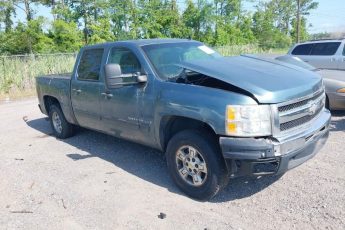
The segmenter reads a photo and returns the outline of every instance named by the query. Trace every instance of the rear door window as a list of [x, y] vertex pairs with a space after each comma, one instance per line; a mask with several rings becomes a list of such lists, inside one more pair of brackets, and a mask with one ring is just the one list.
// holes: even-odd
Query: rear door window
[[322, 43], [315, 43], [312, 50], [311, 55], [324, 56], [329, 56], [334, 55], [337, 51], [341, 43], [339, 42], [326, 42]]
[[88, 49], [83, 52], [78, 68], [77, 72], [78, 76], [78, 80], [88, 80], [95, 81], [99, 80], [102, 58], [104, 50], [105, 49]]
[[292, 52], [293, 55], [310, 55], [313, 45], [314, 44], [304, 44], [296, 46]]

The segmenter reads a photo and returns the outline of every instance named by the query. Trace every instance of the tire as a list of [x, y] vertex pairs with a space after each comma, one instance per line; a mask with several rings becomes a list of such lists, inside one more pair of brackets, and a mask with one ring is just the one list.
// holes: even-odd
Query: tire
[[222, 188], [226, 186], [229, 180], [228, 173], [223, 157], [221, 156], [220, 149], [214, 137], [209, 135], [205, 131], [191, 130], [186, 130], [178, 133], [172, 137], [168, 144], [166, 154], [167, 163], [169, 172], [173, 180], [176, 184], [184, 193], [193, 198], [200, 200], [209, 200], [219, 192]]
[[74, 126], [68, 122], [67, 121], [59, 105], [54, 104], [50, 106], [49, 113], [49, 118], [52, 129], [55, 136], [60, 139], [64, 139], [73, 136], [74, 132]]

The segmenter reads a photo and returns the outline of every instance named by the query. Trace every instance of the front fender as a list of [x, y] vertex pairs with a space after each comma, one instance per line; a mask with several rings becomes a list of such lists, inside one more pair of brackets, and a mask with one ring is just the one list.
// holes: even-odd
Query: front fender
[[158, 89], [155, 110], [155, 120], [154, 124], [156, 141], [157, 139], [160, 144], [159, 130], [160, 130], [163, 118], [169, 116], [175, 116], [189, 118], [203, 122], [209, 125], [217, 135], [225, 135], [225, 120], [226, 106], [231, 104], [234, 105], [240, 105], [257, 104], [256, 101], [248, 96], [233, 92], [217, 89], [202, 86], [168, 82], [161, 82], [157, 89]]

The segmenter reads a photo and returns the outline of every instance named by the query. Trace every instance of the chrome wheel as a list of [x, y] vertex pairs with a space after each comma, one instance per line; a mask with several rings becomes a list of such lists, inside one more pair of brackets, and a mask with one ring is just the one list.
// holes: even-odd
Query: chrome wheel
[[181, 146], [176, 153], [176, 164], [179, 174], [184, 181], [193, 186], [200, 186], [206, 181], [207, 177], [207, 168], [206, 163], [201, 153], [191, 146]]
[[52, 116], [52, 120], [54, 128], [56, 132], [61, 133], [62, 131], [62, 124], [59, 114], [57, 112], [53, 112]]

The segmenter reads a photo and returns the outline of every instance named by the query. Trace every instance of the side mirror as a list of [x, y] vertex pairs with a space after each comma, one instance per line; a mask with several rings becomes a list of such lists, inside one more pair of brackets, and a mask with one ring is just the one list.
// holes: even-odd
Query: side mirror
[[105, 73], [106, 83], [109, 88], [116, 88], [121, 87], [125, 85], [129, 85], [145, 83], [147, 82], [147, 75], [141, 74], [140, 72], [133, 74], [122, 74], [121, 68], [119, 64], [106, 64], [105, 67]]
[[137, 74], [136, 72], [136, 79], [138, 83], [146, 83], [147, 81], [147, 75], [143, 74], [142, 75], [139, 71]]
[[108, 87], [112, 87], [120, 85], [124, 82], [123, 81], [122, 77], [121, 68], [119, 64], [106, 64], [105, 67], [105, 74], [106, 82], [108, 86]]

